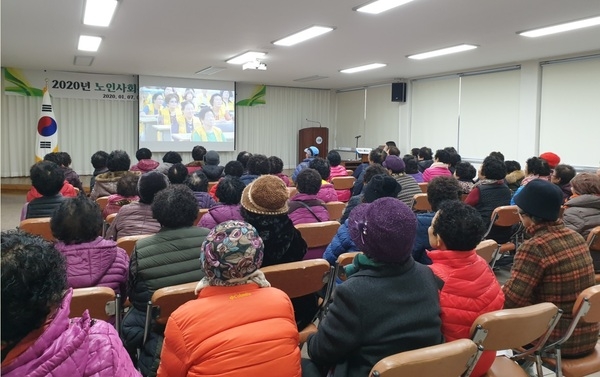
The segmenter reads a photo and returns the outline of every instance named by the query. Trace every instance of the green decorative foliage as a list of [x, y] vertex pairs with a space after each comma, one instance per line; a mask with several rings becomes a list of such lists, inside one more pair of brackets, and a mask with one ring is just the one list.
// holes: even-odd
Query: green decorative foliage
[[254, 106], [259, 105], [266, 104], [265, 96], [266, 94], [266, 85], [259, 85], [261, 86], [257, 86], [257, 88], [254, 93], [250, 98], [241, 100], [236, 103], [237, 106]]
[[5, 91], [8, 92], [19, 94], [26, 96], [33, 96], [42, 97], [43, 93], [42, 89], [31, 87], [25, 78], [23, 78], [19, 70], [12, 68], [4, 68], [4, 77], [6, 81], [15, 85], [16, 86], [5, 86]]

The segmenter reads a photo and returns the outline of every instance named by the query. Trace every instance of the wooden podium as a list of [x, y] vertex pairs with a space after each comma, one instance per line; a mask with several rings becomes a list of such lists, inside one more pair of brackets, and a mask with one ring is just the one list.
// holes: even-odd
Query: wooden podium
[[309, 128], [304, 128], [299, 130], [298, 145], [298, 164], [303, 161], [307, 157], [304, 151], [307, 147], [314, 146], [319, 149], [319, 157], [326, 158], [328, 151], [328, 127], [311, 127]]

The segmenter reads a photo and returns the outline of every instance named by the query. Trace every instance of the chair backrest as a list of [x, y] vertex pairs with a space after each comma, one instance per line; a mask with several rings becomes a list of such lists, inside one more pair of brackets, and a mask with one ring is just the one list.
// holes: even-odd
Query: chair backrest
[[212, 182], [208, 182], [207, 191], [207, 192], [211, 192], [210, 191], [214, 186], [218, 184], [218, 181], [214, 181]]
[[105, 222], [108, 224], [112, 224], [112, 223], [116, 217], [117, 215], [117, 213], [113, 213], [109, 215], [105, 218]]
[[386, 357], [375, 364], [370, 373], [370, 377], [404, 377], [408, 376], [431, 377], [457, 377], [463, 374], [477, 358], [479, 353], [478, 346], [472, 341], [468, 339], [459, 339], [450, 342], [437, 345], [396, 354]]
[[73, 289], [73, 295], [70, 306], [70, 318], [79, 317], [87, 308], [92, 318], [108, 321], [115, 317], [119, 312], [117, 308], [118, 298], [113, 289], [106, 287], [91, 287], [87, 288], [79, 288]]
[[491, 262], [498, 247], [498, 245], [496, 241], [490, 239], [484, 240], [479, 243], [476, 247], [476, 253], [489, 263]]
[[107, 206], [108, 202], [108, 196], [104, 196], [103, 197], [99, 197], [96, 199], [96, 203], [99, 205], [101, 212]]
[[306, 241], [308, 248], [315, 248], [329, 245], [337, 232], [340, 225], [340, 223], [336, 221], [326, 221], [324, 222], [299, 224], [295, 226], [300, 232], [303, 239]]
[[350, 176], [353, 175], [354, 171], [351, 169], [346, 169], [347, 176], [348, 175]]
[[198, 283], [199, 282], [192, 282], [158, 289], [154, 292], [151, 299], [152, 304], [156, 309], [155, 321], [159, 324], [165, 325], [170, 314], [186, 302], [196, 299], [195, 289]]
[[325, 205], [329, 213], [329, 219], [337, 221], [342, 218], [343, 212], [347, 204], [347, 203], [344, 202], [335, 201], [331, 202], [325, 203]]
[[50, 217], [45, 217], [41, 218], [31, 218], [21, 221], [19, 225], [19, 229], [23, 231], [31, 234], [38, 235], [49, 241], [53, 241], [55, 240], [51, 230], [50, 223]]
[[195, 220], [194, 221], [194, 226], [196, 226], [200, 221], [203, 216], [207, 213], [208, 213], [209, 209], [205, 208], [200, 208], [198, 212], [198, 214]]
[[338, 190], [351, 189], [354, 185], [356, 179], [353, 176], [349, 175], [350, 176], [340, 177], [335, 177], [331, 179], [331, 182], [336, 190]]
[[117, 246], [125, 250], [127, 254], [131, 257], [131, 255], [134, 249], [136, 242], [140, 239], [145, 238], [149, 236], [151, 236], [151, 234], [145, 234], [143, 235], [127, 236], [118, 238], [116, 242], [117, 242]]
[[590, 251], [600, 251], [600, 226], [597, 226], [591, 230], [587, 238], [587, 240], [589, 247]]
[[514, 205], [508, 206], [500, 206], [494, 209], [491, 215], [491, 220], [490, 224], [483, 237], [484, 240], [487, 237], [491, 230], [493, 226], [509, 227], [520, 223], [521, 221], [518, 210], [518, 206]]
[[423, 193], [427, 193], [428, 183], [429, 182], [422, 182], [417, 184], [419, 185], [419, 186], [422, 192]]
[[312, 293], [317, 292], [323, 288], [323, 286], [329, 282], [330, 274], [330, 265], [325, 259], [312, 259], [297, 262], [293, 262], [265, 267], [260, 269], [272, 286], [285, 292], [291, 298], [303, 296]]
[[288, 195], [289, 198], [291, 198], [297, 194], [298, 192], [296, 187], [287, 187]]
[[411, 206], [413, 211], [432, 211], [432, 209], [431, 205], [428, 200], [427, 193], [421, 193], [419, 194], [415, 194], [413, 198], [412, 206]]

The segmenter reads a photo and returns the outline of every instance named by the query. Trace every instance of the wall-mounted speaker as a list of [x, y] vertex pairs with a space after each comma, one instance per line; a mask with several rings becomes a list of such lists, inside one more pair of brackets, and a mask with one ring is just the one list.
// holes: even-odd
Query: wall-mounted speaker
[[405, 83], [392, 83], [391, 100], [393, 102], [406, 102], [406, 88], [407, 84]]

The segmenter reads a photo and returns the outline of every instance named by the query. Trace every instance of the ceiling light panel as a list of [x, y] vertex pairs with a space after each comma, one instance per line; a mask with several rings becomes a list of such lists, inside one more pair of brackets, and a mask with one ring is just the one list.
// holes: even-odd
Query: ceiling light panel
[[414, 0], [378, 0], [376, 1], [370, 2], [360, 6], [353, 8], [355, 11], [372, 14], [378, 14], [413, 1]]
[[117, 2], [116, 0], [86, 0], [86, 5], [84, 13], [84, 18], [83, 23], [87, 25], [107, 27], [110, 23], [116, 10]]
[[273, 44], [281, 46], [291, 46], [297, 44], [324, 34], [335, 29], [331, 27], [319, 26], [312, 26], [287, 37], [273, 42]]
[[234, 57], [226, 61], [227, 63], [232, 64], [237, 64], [239, 65], [265, 57], [266, 53], [262, 52], [249, 51]]
[[478, 46], [466, 44], [461, 44], [461, 45], [445, 48], [428, 52], [412, 55], [406, 56], [411, 59], [420, 60], [440, 56], [460, 52], [474, 49], [478, 47]]
[[380, 63], [373, 63], [371, 64], [366, 65], [345, 69], [339, 71], [342, 73], [354, 73], [369, 70], [380, 68], [386, 66], [386, 64]]
[[574, 30], [593, 26], [600, 25], [600, 16], [595, 17], [561, 24], [518, 33], [519, 35], [527, 37], [537, 37], [559, 33]]
[[95, 52], [97, 51], [102, 40], [102, 38], [101, 37], [91, 36], [81, 35], [79, 39], [78, 48], [78, 50], [85, 51]]

